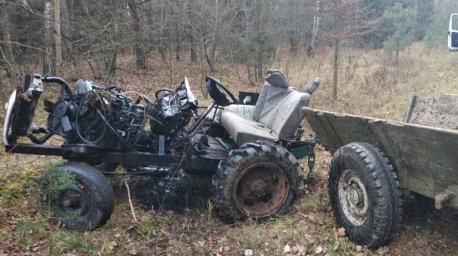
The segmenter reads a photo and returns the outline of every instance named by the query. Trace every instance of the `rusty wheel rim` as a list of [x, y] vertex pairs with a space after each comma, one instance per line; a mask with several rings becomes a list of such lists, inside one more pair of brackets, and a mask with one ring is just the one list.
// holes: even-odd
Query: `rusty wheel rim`
[[286, 201], [288, 196], [290, 185], [288, 181], [288, 178], [282, 169], [275, 164], [266, 162], [261, 162], [250, 166], [240, 173], [235, 181], [233, 192], [233, 198], [238, 209], [245, 215], [256, 218], [268, 217], [278, 211]]

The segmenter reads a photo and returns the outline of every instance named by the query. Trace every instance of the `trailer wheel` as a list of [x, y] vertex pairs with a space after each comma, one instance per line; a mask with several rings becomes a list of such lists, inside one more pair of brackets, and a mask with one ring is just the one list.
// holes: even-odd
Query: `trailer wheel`
[[38, 204], [43, 215], [48, 217], [52, 223], [72, 231], [83, 231], [92, 230], [105, 224], [111, 216], [114, 206], [114, 196], [112, 188], [107, 179], [98, 170], [91, 166], [86, 164], [75, 162], [71, 162], [57, 166], [48, 171], [40, 180], [38, 186], [39, 190], [38, 197]]
[[373, 248], [378, 247], [390, 241], [397, 231], [400, 225], [401, 217], [401, 196], [397, 174], [384, 153], [377, 148], [367, 143], [352, 143], [339, 148], [334, 155], [331, 162], [329, 177], [329, 191], [331, 204], [336, 218], [337, 225], [345, 228], [347, 235], [356, 242]]
[[220, 162], [217, 173], [213, 178], [213, 188], [214, 192], [213, 201], [218, 212], [223, 221], [230, 223], [245, 220], [249, 218], [260, 222], [285, 214], [296, 198], [300, 196], [304, 189], [303, 176], [303, 172], [296, 158], [283, 147], [267, 142], [259, 142], [254, 143], [247, 143], [243, 145], [238, 149], [232, 150], [227, 158]]

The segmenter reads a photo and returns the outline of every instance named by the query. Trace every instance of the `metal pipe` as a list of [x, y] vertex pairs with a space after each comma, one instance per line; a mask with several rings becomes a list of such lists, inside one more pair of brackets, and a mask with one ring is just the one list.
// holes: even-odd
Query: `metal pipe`
[[55, 83], [60, 84], [67, 94], [71, 95], [72, 93], [72, 92], [69, 85], [68, 84], [65, 80], [59, 77], [45, 77], [41, 80], [44, 82], [51, 83]]

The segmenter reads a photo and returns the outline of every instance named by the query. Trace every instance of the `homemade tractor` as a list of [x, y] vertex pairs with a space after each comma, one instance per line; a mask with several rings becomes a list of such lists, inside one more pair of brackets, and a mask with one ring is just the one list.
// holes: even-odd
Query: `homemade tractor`
[[[219, 81], [212, 77], [205, 77], [206, 88], [213, 101], [208, 107], [200, 108], [186, 77], [176, 89], [164, 88], [157, 90], [153, 99], [135, 92], [129, 92], [113, 86], [98, 86], [88, 81], [78, 80], [73, 89], [60, 77], [27, 76], [23, 87], [18, 86], [9, 99], [3, 133], [3, 140], [7, 152], [13, 153], [61, 156], [69, 162], [54, 167], [42, 177], [39, 183], [38, 203], [43, 212], [57, 223], [70, 230], [91, 230], [106, 223], [112, 214], [114, 203], [113, 191], [105, 175], [147, 175], [159, 178], [174, 175], [192, 175], [212, 177], [214, 205], [222, 219], [227, 222], [232, 222], [250, 219], [261, 221], [286, 213], [289, 208], [304, 192], [304, 173], [297, 160], [308, 156], [309, 178], [313, 171], [315, 138], [302, 139], [303, 130], [300, 126], [304, 113], [300, 110], [308, 104], [310, 95], [318, 85], [319, 81], [313, 81], [301, 92], [291, 89], [283, 73], [270, 69], [259, 94], [248, 93], [246, 98], [239, 100]], [[34, 126], [33, 119], [42, 92], [50, 82], [60, 84], [60, 94], [55, 101], [44, 100], [44, 109], [48, 114], [46, 126]], [[63, 138], [62, 146], [47, 142], [53, 135]], [[256, 105], [243, 105], [238, 102], [248, 103], [257, 97]], [[115, 171], [121, 164], [125, 172]]]

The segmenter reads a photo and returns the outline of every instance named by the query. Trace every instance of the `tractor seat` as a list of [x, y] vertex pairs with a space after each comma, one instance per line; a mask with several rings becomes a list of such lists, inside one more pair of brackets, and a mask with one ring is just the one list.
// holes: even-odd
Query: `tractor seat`
[[301, 93], [290, 88], [283, 74], [279, 71], [275, 71], [266, 78], [267, 83], [262, 86], [259, 98], [255, 107], [251, 106], [231, 105], [225, 108], [222, 112], [220, 122], [232, 138], [239, 146], [245, 143], [259, 140], [276, 141], [293, 139], [294, 135], [302, 120], [304, 114], [300, 109], [307, 105], [310, 95], [306, 93]]

